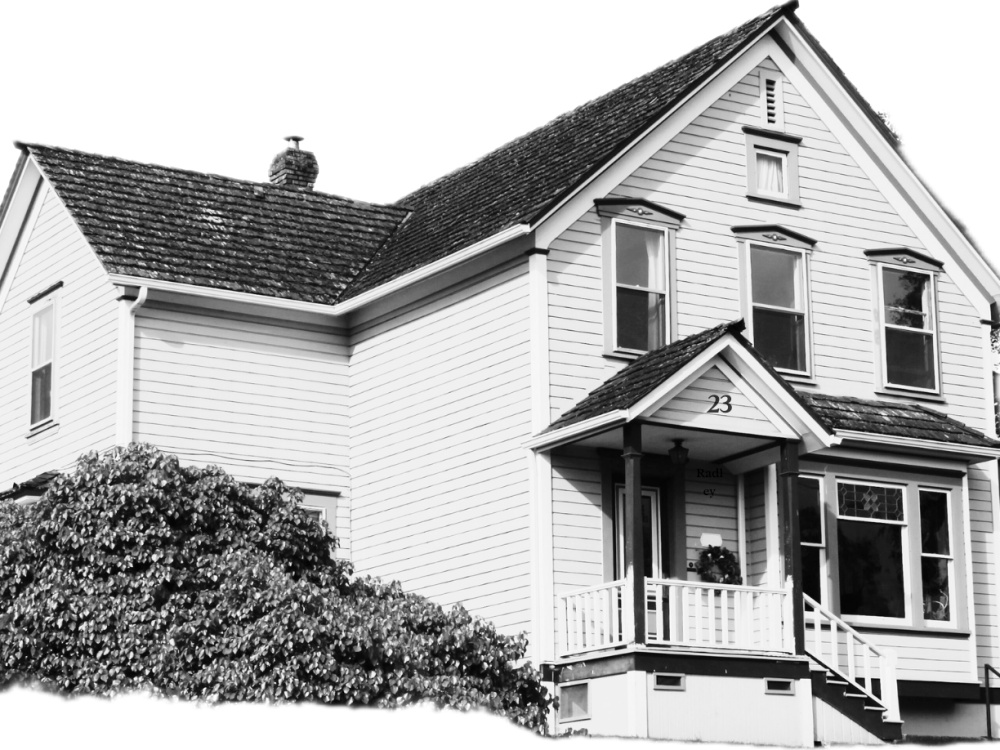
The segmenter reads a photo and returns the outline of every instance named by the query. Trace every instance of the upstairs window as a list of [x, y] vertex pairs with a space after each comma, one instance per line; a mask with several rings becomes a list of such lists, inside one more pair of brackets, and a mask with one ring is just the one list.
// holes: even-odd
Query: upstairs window
[[52, 292], [32, 299], [31, 330], [30, 397], [30, 426], [35, 427], [51, 421], [53, 417], [54, 395], [54, 383], [56, 351], [55, 341], [56, 333], [56, 293]]
[[886, 385], [933, 391], [937, 391], [937, 334], [934, 310], [934, 276], [925, 272], [880, 266], [880, 282], [883, 336], [883, 349]]
[[750, 248], [751, 286], [753, 313], [752, 327], [755, 348], [769, 364], [778, 369], [796, 372], [807, 372], [806, 342], [805, 259], [802, 252], [752, 244]]
[[675, 232], [683, 217], [667, 208], [644, 200], [620, 199], [603, 199], [596, 202], [598, 212], [602, 219], [604, 264], [605, 353], [614, 355], [635, 356], [659, 348], [671, 340], [671, 314], [670, 269]]
[[757, 199], [795, 206], [799, 206], [798, 167], [798, 148], [801, 138], [778, 131], [744, 125], [743, 129], [746, 138], [747, 178], [748, 198]]
[[615, 331], [617, 348], [638, 351], [650, 351], [665, 344], [666, 327], [666, 251], [664, 230], [637, 226], [616, 220], [614, 236], [615, 272]]

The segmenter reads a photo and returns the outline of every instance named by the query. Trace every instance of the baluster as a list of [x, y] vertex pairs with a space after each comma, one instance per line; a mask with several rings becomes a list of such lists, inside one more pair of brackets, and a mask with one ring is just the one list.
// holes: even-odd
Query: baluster
[[573, 597], [574, 607], [575, 644], [577, 651], [584, 646], [583, 628], [582, 595], [576, 595]]
[[852, 682], [857, 682], [854, 646], [855, 639], [851, 633], [845, 633], [846, 647], [846, 653], [848, 674]]
[[610, 622], [611, 620], [611, 593], [612, 589], [606, 588], [601, 591], [602, 624], [601, 641], [603, 645], [608, 645], [612, 642], [610, 636], [611, 632]]
[[733, 602], [733, 607], [734, 611], [733, 615], [734, 625], [733, 629], [734, 633], [733, 644], [738, 647], [745, 647], [745, 642], [743, 638], [743, 616], [745, 595], [745, 591], [738, 591], [734, 593]]
[[722, 590], [720, 593], [720, 617], [721, 621], [720, 625], [721, 637], [722, 646], [728, 646], [730, 641], [729, 634], [729, 590]]
[[839, 671], [839, 651], [838, 647], [839, 635], [838, 633], [839, 627], [835, 622], [831, 621], [829, 647], [829, 653], [830, 659], [829, 664]]
[[715, 611], [716, 607], [716, 591], [712, 589], [705, 589], [707, 601], [708, 641], [711, 645], [715, 645], [716, 641], [716, 615]]
[[869, 693], [873, 693], [873, 685], [870, 660], [871, 650], [866, 644], [864, 651], [864, 667], [865, 677], [864, 681], [865, 687]]
[[666, 634], [662, 632], [664, 628], [663, 605], [663, 586], [659, 584], [655, 584], [655, 591], [654, 595], [655, 605], [655, 624], [656, 640], [661, 641], [666, 640]]
[[694, 616], [694, 643], [700, 643], [702, 639], [702, 595], [703, 589], [696, 587], [693, 591], [695, 599]]
[[611, 599], [611, 631], [610, 629], [612, 643], [616, 643], [620, 641], [620, 592], [621, 590], [619, 586], [614, 586], [610, 589]]
[[812, 612], [813, 616], [813, 647], [814, 653], [817, 658], [822, 659], [821, 642], [822, 616], [818, 608], [813, 608]]
[[566, 610], [567, 601], [565, 597], [560, 597], [558, 601], [557, 611], [558, 621], [559, 636], [561, 643], [563, 655], [569, 653], [570, 649], [568, 633]]
[[597, 645], [597, 592], [590, 592], [587, 596], [588, 613], [587, 624], [589, 636], [589, 640], [588, 645], [592, 647]]
[[690, 612], [688, 604], [688, 599], [689, 587], [685, 586], [680, 588], [682, 605], [681, 607], [682, 639], [683, 643], [691, 643], [690, 628]]

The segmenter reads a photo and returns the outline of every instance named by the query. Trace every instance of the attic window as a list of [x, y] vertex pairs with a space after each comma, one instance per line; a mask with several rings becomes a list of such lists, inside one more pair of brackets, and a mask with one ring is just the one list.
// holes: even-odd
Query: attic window
[[798, 167], [798, 148], [801, 138], [777, 131], [750, 126], [743, 126], [746, 139], [747, 177], [748, 198], [752, 199], [792, 206], [799, 206]]
[[783, 100], [781, 80], [777, 74], [762, 71], [760, 75], [760, 95], [761, 121], [762, 125], [779, 130], [784, 130], [783, 105]]

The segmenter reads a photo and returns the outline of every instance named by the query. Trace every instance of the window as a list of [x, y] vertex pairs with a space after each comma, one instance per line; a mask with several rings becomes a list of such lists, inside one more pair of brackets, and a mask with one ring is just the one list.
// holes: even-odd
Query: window
[[927, 391], [938, 391], [936, 323], [934, 309], [934, 275], [924, 271], [879, 265], [880, 281], [879, 288], [881, 300], [883, 369], [885, 385]]
[[568, 721], [584, 719], [589, 718], [589, 687], [588, 683], [578, 683], [559, 686], [559, 721]]
[[801, 251], [751, 244], [750, 249], [752, 312], [752, 333], [755, 348], [767, 362], [778, 369], [804, 373], [808, 370], [806, 333], [807, 325], [805, 278], [806, 259]]
[[596, 202], [604, 232], [605, 349], [607, 354], [636, 356], [663, 346], [670, 340], [671, 296], [669, 290], [671, 253], [673, 234], [683, 217], [664, 207], [645, 201], [626, 199], [603, 199]]
[[837, 482], [838, 517], [837, 530], [840, 602], [841, 614], [894, 618], [907, 617], [904, 561], [906, 557], [904, 487]]
[[753, 199], [769, 200], [791, 205], [799, 205], [798, 172], [797, 151], [801, 138], [778, 131], [744, 125], [743, 130], [746, 135], [748, 196]]
[[826, 577], [824, 570], [825, 566], [825, 526], [822, 501], [821, 480], [816, 477], [799, 476], [798, 483], [800, 518], [800, 537], [804, 592], [818, 602], [824, 603], [823, 582]]
[[51, 421], [53, 417], [54, 391], [54, 372], [56, 349], [55, 339], [56, 325], [56, 298], [54, 292], [32, 302], [31, 328], [30, 422], [32, 427]]
[[952, 620], [951, 589], [953, 559], [949, 517], [949, 494], [943, 491], [921, 490], [919, 496], [921, 542], [921, 571], [924, 621], [948, 621]]

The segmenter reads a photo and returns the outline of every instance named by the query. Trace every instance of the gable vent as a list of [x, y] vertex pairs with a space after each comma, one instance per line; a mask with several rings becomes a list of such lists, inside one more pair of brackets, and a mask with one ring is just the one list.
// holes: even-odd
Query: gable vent
[[765, 79], [765, 92], [766, 122], [769, 124], [777, 124], [778, 120], [776, 85], [776, 80], [771, 78]]

